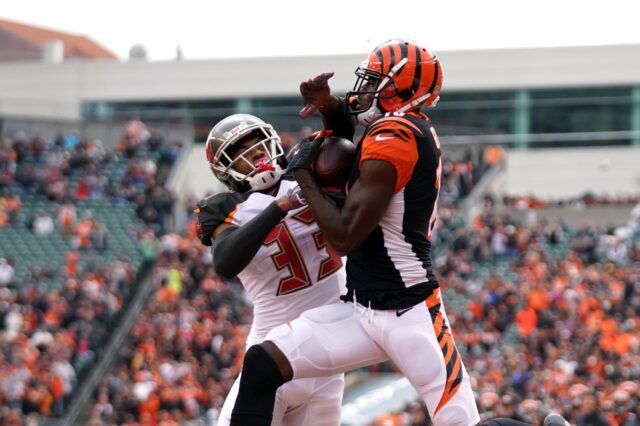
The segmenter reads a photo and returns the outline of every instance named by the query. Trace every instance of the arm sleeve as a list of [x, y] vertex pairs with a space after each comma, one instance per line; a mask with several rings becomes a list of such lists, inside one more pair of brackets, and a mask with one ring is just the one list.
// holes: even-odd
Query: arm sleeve
[[214, 269], [219, 276], [226, 279], [231, 279], [243, 270], [252, 260], [273, 228], [287, 215], [273, 202], [263, 211], [241, 227], [231, 227], [223, 231], [218, 237], [213, 240], [212, 248], [213, 262]]
[[355, 118], [352, 114], [349, 114], [347, 103], [344, 98], [338, 98], [340, 102], [339, 107], [334, 111], [328, 114], [322, 113], [322, 117], [324, 128], [328, 130], [332, 130], [333, 134], [352, 140], [354, 136], [356, 123]]

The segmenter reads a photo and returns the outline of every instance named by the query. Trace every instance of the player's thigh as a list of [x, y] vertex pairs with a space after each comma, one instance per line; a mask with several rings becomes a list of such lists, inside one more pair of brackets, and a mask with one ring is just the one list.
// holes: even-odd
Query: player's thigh
[[384, 361], [389, 358], [377, 343], [372, 340], [360, 324], [359, 314], [355, 312], [351, 303], [337, 303], [313, 309], [305, 312], [295, 320], [271, 330], [266, 339], [272, 341], [285, 354], [292, 366], [294, 374], [294, 379], [332, 375]]
[[[340, 426], [341, 411], [344, 383], [344, 375], [341, 374], [332, 376], [315, 378], [293, 380], [287, 384], [293, 384], [299, 382], [306, 388], [292, 387], [284, 392], [285, 398], [289, 399], [293, 402], [303, 402], [298, 405], [289, 406], [283, 418], [283, 426], [303, 426], [307, 425], [322, 426]], [[296, 395], [307, 395], [306, 401], [296, 401]], [[288, 398], [287, 392], [295, 393], [292, 398]], [[310, 394], [306, 393], [310, 390]]]
[[[231, 415], [237, 398], [241, 375], [240, 374], [232, 386], [224, 402], [218, 419], [217, 426], [230, 426]], [[283, 395], [283, 386], [278, 389], [274, 406], [272, 425], [277, 426], [283, 424], [283, 418], [285, 414], [286, 408]]]
[[435, 425], [460, 426], [474, 425], [480, 420], [470, 382], [461, 357], [455, 345], [442, 303], [430, 311], [425, 303], [418, 304], [411, 310], [399, 317], [394, 312], [389, 314], [389, 326], [385, 331], [385, 348], [390, 357], [416, 389], [426, 404]]

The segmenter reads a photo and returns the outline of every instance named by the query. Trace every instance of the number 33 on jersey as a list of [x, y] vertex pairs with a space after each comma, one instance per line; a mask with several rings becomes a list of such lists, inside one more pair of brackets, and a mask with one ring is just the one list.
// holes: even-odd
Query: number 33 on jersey
[[[292, 211], [273, 229], [252, 261], [238, 276], [254, 305], [254, 311], [263, 314], [270, 312], [271, 320], [276, 325], [287, 321], [278, 319], [281, 314], [295, 310], [301, 313], [309, 308], [337, 301], [344, 286], [344, 271], [340, 257], [328, 246], [309, 209], [303, 208]], [[278, 193], [274, 196], [257, 192], [249, 193], [223, 193], [214, 196], [218, 224], [226, 223], [241, 226], [252, 219], [276, 199], [298, 184], [294, 181], [283, 178]]]

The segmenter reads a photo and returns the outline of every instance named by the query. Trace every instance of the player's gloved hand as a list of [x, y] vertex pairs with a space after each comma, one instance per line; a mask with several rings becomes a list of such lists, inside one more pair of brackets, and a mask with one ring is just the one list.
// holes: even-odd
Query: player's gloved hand
[[300, 84], [300, 91], [304, 101], [304, 107], [299, 111], [299, 116], [304, 119], [308, 117], [320, 108], [327, 104], [331, 97], [331, 93], [328, 81], [334, 74], [334, 72], [325, 72], [311, 79], [304, 81]]
[[279, 198], [276, 202], [281, 209], [286, 212], [303, 207], [307, 205], [306, 201], [299, 186], [297, 186], [288, 190], [285, 196]]
[[326, 135], [322, 132], [317, 132], [312, 135], [302, 140], [295, 146], [291, 150], [288, 156], [288, 171], [294, 171], [300, 169], [312, 171], [312, 166], [316, 158], [322, 143]]

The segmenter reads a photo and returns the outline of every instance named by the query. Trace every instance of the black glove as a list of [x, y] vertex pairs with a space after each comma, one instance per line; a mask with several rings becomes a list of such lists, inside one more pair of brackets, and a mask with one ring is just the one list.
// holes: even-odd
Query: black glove
[[298, 169], [303, 169], [312, 171], [312, 166], [315, 161], [321, 145], [324, 140], [324, 135], [317, 136], [317, 133], [300, 141], [297, 145], [292, 148], [288, 158], [288, 171], [294, 171]]

